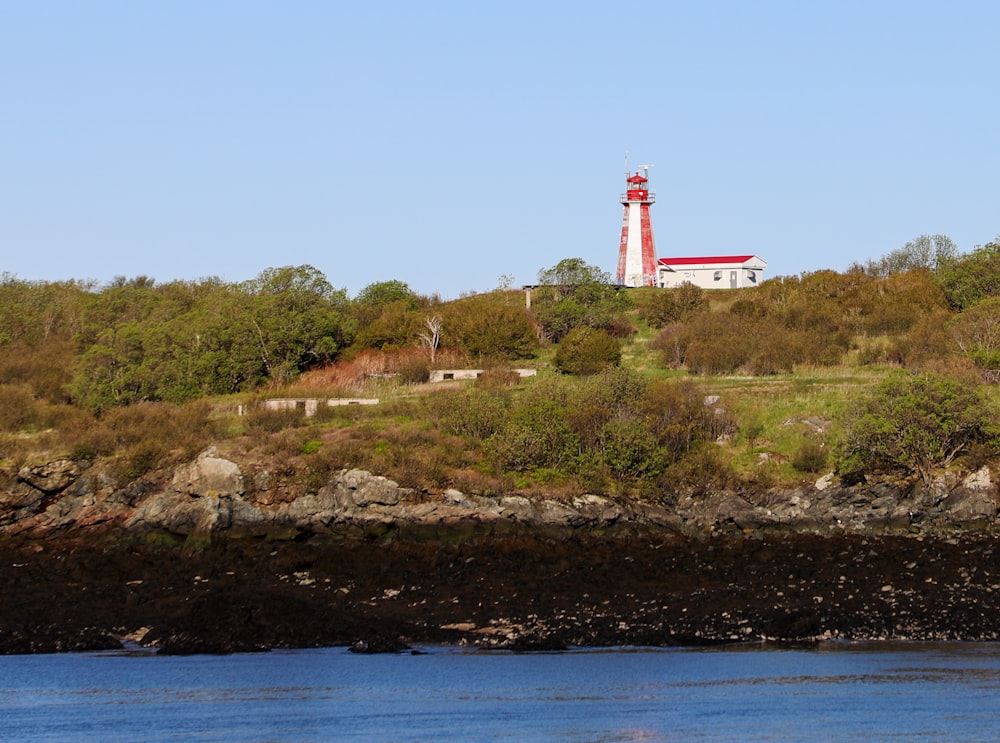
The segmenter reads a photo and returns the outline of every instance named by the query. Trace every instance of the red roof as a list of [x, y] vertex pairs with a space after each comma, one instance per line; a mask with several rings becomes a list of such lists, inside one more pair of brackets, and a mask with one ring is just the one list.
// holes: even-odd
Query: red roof
[[633, 176], [628, 178], [627, 181], [629, 183], [644, 183], [648, 182], [648, 179], [641, 176], [637, 173]]
[[674, 265], [726, 264], [742, 264], [755, 257], [754, 255], [737, 255], [733, 256], [715, 256], [693, 257], [678, 257], [660, 258], [658, 263], [669, 266]]

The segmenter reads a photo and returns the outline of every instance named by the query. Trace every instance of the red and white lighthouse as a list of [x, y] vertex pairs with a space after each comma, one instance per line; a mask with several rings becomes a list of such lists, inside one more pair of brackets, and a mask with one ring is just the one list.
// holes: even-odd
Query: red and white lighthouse
[[643, 166], [644, 176], [637, 171], [630, 178], [626, 169], [626, 192], [619, 198], [624, 207], [624, 214], [616, 276], [616, 282], [620, 285], [633, 287], [640, 286], [651, 286], [656, 284], [656, 253], [650, 217], [650, 205], [655, 202], [655, 195], [648, 191], [648, 166]]

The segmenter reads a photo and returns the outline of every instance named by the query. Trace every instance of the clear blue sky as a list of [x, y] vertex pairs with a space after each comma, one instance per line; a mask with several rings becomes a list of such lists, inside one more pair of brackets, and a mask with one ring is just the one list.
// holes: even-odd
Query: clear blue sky
[[620, 229], [625, 151], [634, 167], [652, 162], [653, 222], [659, 256], [755, 252], [769, 263], [768, 276], [831, 268], [882, 255], [921, 234], [944, 233], [966, 252], [1000, 233], [1000, 103], [996, 46], [1000, 4], [991, 0], [624, 2], [340, 2], [0, 0], [0, 271], [40, 280], [146, 275], [164, 281], [212, 276], [239, 282], [273, 266], [311, 264], [353, 295], [370, 282], [399, 278], [418, 291], [447, 297], [495, 287], [505, 273], [519, 286], [565, 257], [579, 257], [614, 273]]

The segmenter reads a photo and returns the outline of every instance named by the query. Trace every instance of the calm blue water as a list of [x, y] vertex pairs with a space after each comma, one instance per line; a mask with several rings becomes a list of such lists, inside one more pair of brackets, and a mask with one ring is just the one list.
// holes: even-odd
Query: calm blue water
[[430, 648], [427, 655], [357, 656], [337, 648], [228, 656], [162, 657], [110, 653], [0, 657], [0, 741], [561, 741], [812, 741], [931, 740], [980, 741], [1000, 739], [1000, 644], [828, 645], [811, 650], [716, 649], [579, 651], [548, 654], [504, 654]]

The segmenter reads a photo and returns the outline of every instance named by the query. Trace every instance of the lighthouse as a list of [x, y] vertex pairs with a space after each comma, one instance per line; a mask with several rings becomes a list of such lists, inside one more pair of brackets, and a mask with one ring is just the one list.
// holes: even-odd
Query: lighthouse
[[620, 196], [620, 201], [624, 206], [624, 213], [617, 268], [616, 279], [617, 284], [631, 287], [644, 286], [652, 286], [656, 284], [656, 253], [650, 217], [650, 205], [655, 202], [655, 195], [648, 191], [648, 170], [650, 166], [643, 166], [644, 176], [637, 171], [630, 178], [626, 169], [626, 192]]

